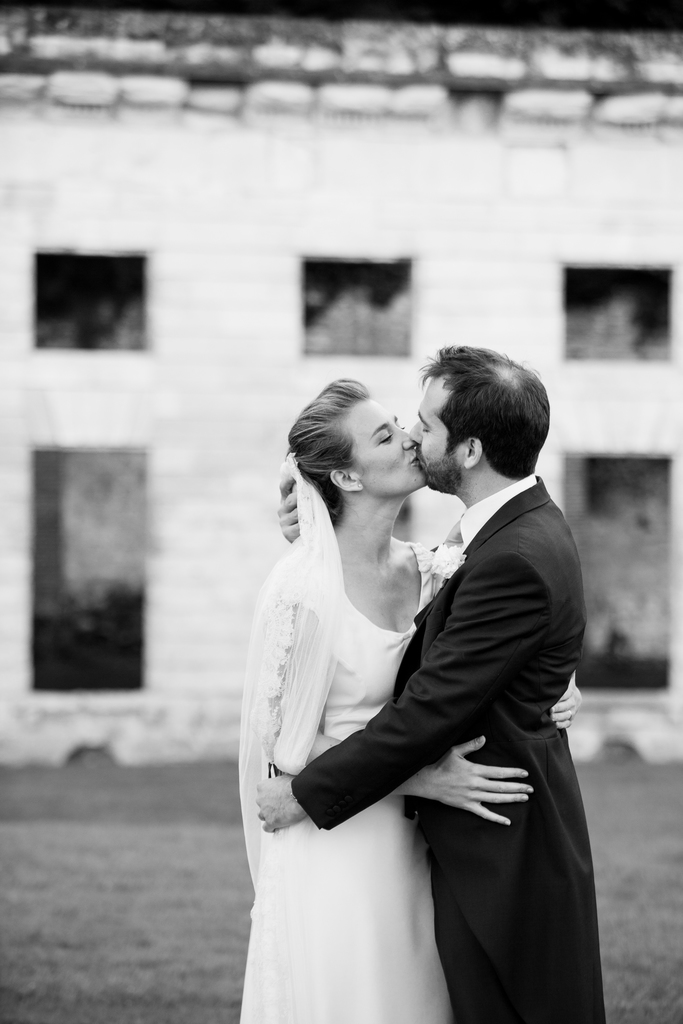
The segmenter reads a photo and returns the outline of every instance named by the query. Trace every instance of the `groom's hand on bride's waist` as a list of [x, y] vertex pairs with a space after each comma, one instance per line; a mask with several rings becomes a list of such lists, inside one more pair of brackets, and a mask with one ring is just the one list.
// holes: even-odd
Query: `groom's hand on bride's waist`
[[257, 785], [257, 803], [259, 807], [259, 817], [263, 822], [263, 829], [267, 832], [273, 832], [297, 823], [303, 820], [307, 815], [292, 793], [291, 784], [292, 776], [283, 775], [276, 778], [265, 780]]

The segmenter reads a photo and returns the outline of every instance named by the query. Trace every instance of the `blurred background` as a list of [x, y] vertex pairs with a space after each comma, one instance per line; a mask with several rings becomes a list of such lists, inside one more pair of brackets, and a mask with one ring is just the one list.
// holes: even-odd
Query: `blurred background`
[[[570, 521], [583, 560], [589, 623], [579, 681], [586, 700], [570, 736], [585, 786], [604, 883], [602, 910], [612, 944], [608, 966], [612, 1021], [683, 1021], [683, 1000], [669, 958], [683, 937], [671, 900], [673, 871], [682, 858], [680, 829], [683, 727], [683, 13], [678, 2], [499, 0], [463, 4], [308, 0], [148, 0], [134, 11], [108, 3], [0, 6], [0, 760], [0, 815], [15, 871], [4, 911], [14, 923], [4, 953], [11, 968], [1, 1024], [60, 1021], [110, 1021], [234, 1020], [249, 903], [233, 784], [242, 676], [255, 594], [284, 544], [277, 527], [278, 477], [289, 426], [302, 406], [335, 376], [357, 377], [408, 426], [416, 419], [420, 365], [444, 343], [491, 346], [538, 369], [551, 395], [552, 427], [538, 470]], [[454, 501], [425, 491], [413, 496], [396, 527], [400, 534], [433, 545], [453, 526]], [[101, 941], [121, 970], [119, 1002], [102, 1002], [95, 950]], [[114, 926], [126, 891], [139, 910], [135, 925]], [[46, 919], [28, 912], [47, 890], [57, 899]], [[222, 927], [228, 915], [232, 930], [229, 986]], [[103, 906], [102, 933], [93, 938], [94, 907]], [[192, 922], [194, 940], [184, 949], [179, 935]], [[168, 970], [166, 997], [158, 985], [162, 961]], [[154, 870], [162, 851], [173, 877]], [[647, 940], [631, 941], [646, 920]]]

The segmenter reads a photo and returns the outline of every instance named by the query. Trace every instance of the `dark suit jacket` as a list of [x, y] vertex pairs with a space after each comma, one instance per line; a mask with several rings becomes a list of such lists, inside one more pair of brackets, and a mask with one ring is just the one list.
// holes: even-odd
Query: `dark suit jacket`
[[453, 745], [483, 733], [487, 744], [472, 760], [527, 769], [534, 792], [528, 803], [507, 805], [504, 813], [513, 820], [507, 828], [433, 801], [415, 801], [425, 835], [473, 932], [485, 949], [519, 1014], [530, 1024], [593, 1024], [604, 1021], [592, 863], [582, 802], [566, 736], [555, 727], [548, 713], [563, 693], [580, 657], [586, 619], [578, 554], [564, 518], [541, 482], [511, 499], [486, 524], [467, 548], [467, 559], [422, 614], [397, 676], [395, 698], [362, 730], [318, 757], [293, 781], [293, 793], [319, 827], [331, 829], [383, 797], [425, 765], [436, 761]]

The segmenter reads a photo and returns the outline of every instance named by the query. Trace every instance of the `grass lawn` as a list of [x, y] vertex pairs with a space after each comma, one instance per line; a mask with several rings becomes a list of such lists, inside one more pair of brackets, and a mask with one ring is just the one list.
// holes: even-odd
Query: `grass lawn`
[[[60, 769], [0, 769], [0, 1024], [237, 1024], [251, 891], [241, 839], [234, 764], [131, 768], [74, 765]], [[580, 766], [580, 775], [592, 833], [598, 883], [609, 1024], [683, 1024], [683, 885], [683, 766], [646, 766], [637, 761]]]

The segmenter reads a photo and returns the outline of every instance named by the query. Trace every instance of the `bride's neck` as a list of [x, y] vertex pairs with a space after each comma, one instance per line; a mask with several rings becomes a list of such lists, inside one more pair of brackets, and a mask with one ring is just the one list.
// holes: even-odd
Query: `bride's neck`
[[388, 562], [394, 525], [401, 504], [390, 503], [362, 506], [358, 504], [347, 506], [341, 518], [335, 525], [335, 531], [343, 563], [350, 565], [355, 563], [380, 564]]

